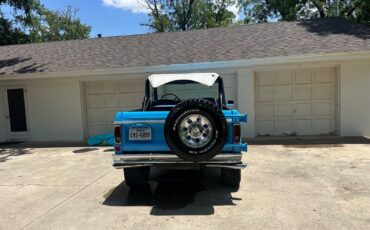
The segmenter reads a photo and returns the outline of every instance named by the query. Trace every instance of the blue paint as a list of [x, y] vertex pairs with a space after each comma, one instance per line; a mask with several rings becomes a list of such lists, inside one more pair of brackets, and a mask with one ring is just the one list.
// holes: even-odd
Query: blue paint
[[[123, 154], [126, 152], [149, 152], [153, 153], [158, 152], [171, 152], [171, 151], [166, 142], [164, 135], [164, 122], [170, 112], [166, 111], [134, 111], [132, 112], [119, 112], [116, 114], [115, 123], [121, 126], [121, 136], [122, 140], [121, 147], [121, 152], [117, 152], [116, 154]], [[223, 152], [234, 153], [240, 153], [247, 150], [247, 144], [239, 143], [233, 143], [233, 125], [236, 123], [240, 123], [247, 122], [247, 114], [241, 114], [236, 110], [224, 110], [223, 112], [228, 122], [228, 133], [227, 142], [223, 148]], [[133, 127], [150, 127], [152, 132], [152, 139], [147, 141], [129, 141], [129, 129]]]

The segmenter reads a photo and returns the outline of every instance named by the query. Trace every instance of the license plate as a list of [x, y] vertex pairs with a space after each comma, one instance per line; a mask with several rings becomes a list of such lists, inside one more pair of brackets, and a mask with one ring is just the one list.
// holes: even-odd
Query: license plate
[[151, 128], [130, 128], [129, 131], [129, 140], [132, 141], [140, 141], [151, 140]]

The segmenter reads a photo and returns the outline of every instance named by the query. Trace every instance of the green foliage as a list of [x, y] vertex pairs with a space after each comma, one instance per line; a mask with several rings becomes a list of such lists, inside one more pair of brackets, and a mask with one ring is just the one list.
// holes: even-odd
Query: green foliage
[[238, 3], [245, 15], [244, 23], [254, 23], [265, 22], [271, 20], [290, 21], [299, 19], [314, 18], [322, 18], [339, 15], [345, 17], [351, 21], [367, 25], [370, 25], [370, 1], [356, 0], [238, 0]]
[[[28, 43], [54, 41], [62, 40], [81, 39], [88, 38], [92, 27], [82, 23], [76, 15], [78, 11], [68, 6], [65, 10], [53, 11], [46, 8], [37, 0], [0, 0], [0, 45], [4, 45]], [[13, 10], [12, 15], [6, 18], [1, 12], [1, 7], [2, 5], [10, 6]]]
[[81, 39], [88, 38], [92, 27], [81, 23], [80, 19], [76, 17], [77, 10], [72, 8], [73, 7], [68, 7], [64, 10], [56, 11], [52, 11], [47, 9], [42, 6], [38, 6], [38, 14], [32, 15], [32, 24], [30, 27], [30, 31], [29, 35], [31, 42], [44, 42], [51, 41], [68, 40]]
[[227, 9], [230, 6], [235, 3], [235, 0], [146, 0], [146, 5], [150, 12], [149, 14], [150, 18], [147, 24], [141, 24], [147, 26], [155, 32], [178, 31], [182, 31], [195, 29], [225, 26], [232, 24], [235, 17], [235, 15]]
[[17, 41], [19, 43], [26, 43], [28, 40], [27, 35], [22, 31], [19, 28], [13, 27], [13, 22], [2, 17], [0, 17], [0, 46], [3, 45], [14, 44], [14, 41]]

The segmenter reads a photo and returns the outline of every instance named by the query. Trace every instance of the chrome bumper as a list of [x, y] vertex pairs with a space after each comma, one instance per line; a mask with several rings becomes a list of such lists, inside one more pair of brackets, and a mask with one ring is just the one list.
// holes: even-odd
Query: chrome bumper
[[[113, 155], [113, 166], [118, 169], [133, 167], [138, 167], [151, 166], [161, 164], [194, 164], [194, 162], [186, 161], [182, 160], [177, 156], [173, 154], [155, 154], [150, 153], [146, 154], [133, 154]], [[199, 164], [209, 167], [219, 167], [240, 169], [245, 168], [247, 165], [242, 163], [242, 154], [238, 153], [224, 153], [217, 155], [213, 158], [207, 161], [199, 162]]]

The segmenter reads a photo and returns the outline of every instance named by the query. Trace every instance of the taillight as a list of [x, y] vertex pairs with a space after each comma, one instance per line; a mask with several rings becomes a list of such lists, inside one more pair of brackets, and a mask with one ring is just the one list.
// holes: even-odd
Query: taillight
[[115, 126], [114, 131], [115, 141], [118, 145], [119, 144], [121, 143], [121, 130], [120, 126]]
[[233, 127], [234, 133], [234, 143], [239, 143], [241, 138], [240, 129], [240, 124], [236, 123], [236, 125], [235, 123]]

